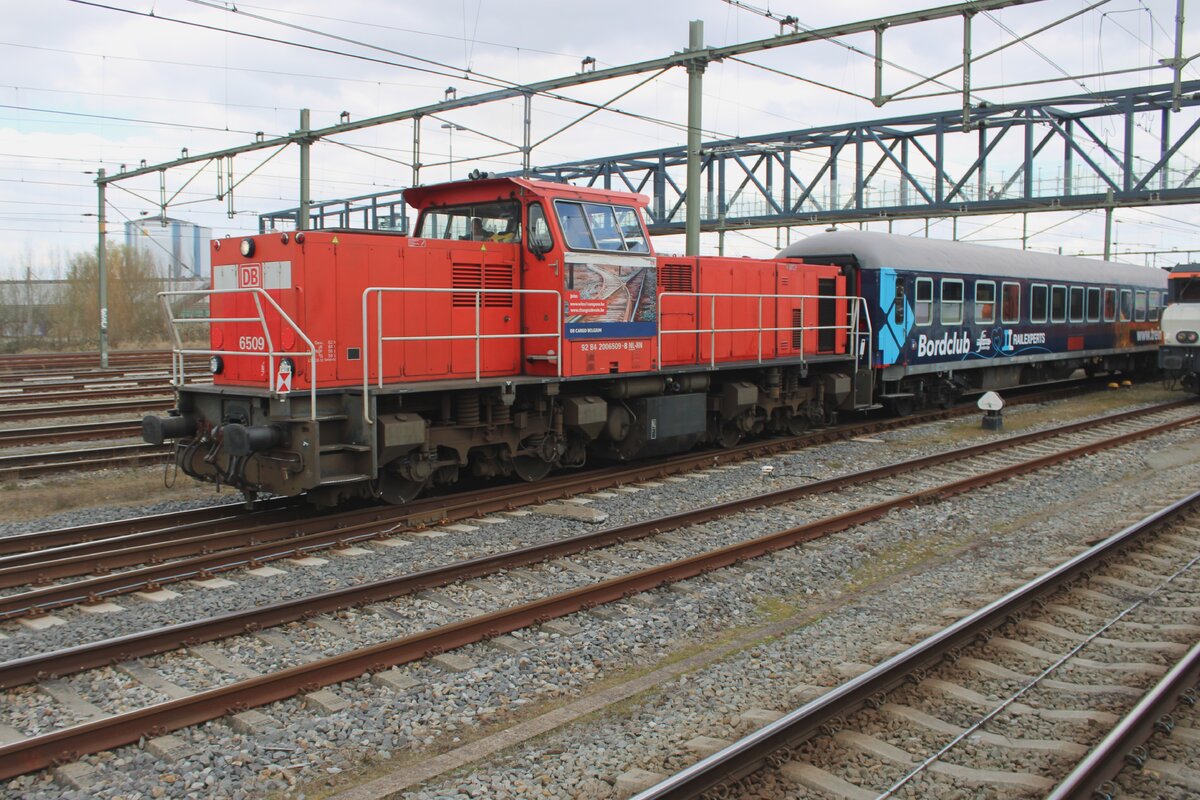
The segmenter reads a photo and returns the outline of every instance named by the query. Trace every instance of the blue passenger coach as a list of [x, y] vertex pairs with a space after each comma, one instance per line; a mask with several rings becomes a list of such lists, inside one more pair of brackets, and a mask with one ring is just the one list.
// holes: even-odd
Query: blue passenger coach
[[925, 406], [948, 404], [962, 394], [1063, 379], [1076, 371], [1122, 373], [1153, 367], [1161, 334], [1157, 325], [1166, 287], [1166, 274], [1158, 269], [1103, 261], [863, 231], [838, 231], [812, 236], [789, 246], [779, 254], [813, 263], [834, 263], [854, 272], [855, 293], [865, 298], [875, 336], [872, 360], [879, 381], [876, 398], [902, 413]]

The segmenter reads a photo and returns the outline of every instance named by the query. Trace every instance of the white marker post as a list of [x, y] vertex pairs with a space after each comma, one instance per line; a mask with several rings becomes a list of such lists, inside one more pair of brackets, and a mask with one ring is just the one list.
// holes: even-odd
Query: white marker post
[[982, 429], [990, 431], [1000, 431], [1003, 427], [1003, 421], [1001, 413], [1005, 403], [998, 394], [992, 391], [987, 391], [977, 402], [977, 406], [985, 412], [982, 421]]

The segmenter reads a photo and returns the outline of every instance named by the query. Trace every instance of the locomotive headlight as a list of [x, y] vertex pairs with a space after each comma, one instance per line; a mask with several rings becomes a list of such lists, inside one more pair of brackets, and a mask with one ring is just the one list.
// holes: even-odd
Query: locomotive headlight
[[1200, 335], [1195, 331], [1179, 331], [1176, 335], [1176, 339], [1179, 343], [1188, 344], [1195, 344], [1200, 339]]
[[213, 375], [218, 375], [222, 373], [224, 366], [222, 357], [218, 355], [214, 355], [210, 357], [210, 370]]
[[295, 374], [295, 363], [291, 358], [285, 357], [280, 360], [280, 371], [285, 374]]
[[248, 258], [254, 254], [255, 250], [255, 243], [253, 239], [249, 238], [243, 238], [240, 243], [240, 251], [242, 256]]

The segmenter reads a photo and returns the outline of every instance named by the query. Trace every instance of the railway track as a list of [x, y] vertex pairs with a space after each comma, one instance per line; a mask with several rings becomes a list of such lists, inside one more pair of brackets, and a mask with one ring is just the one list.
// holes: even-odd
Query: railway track
[[[1196, 422], [1197, 416], [1177, 409], [1159, 412], [1152, 424], [1129, 417], [1095, 422], [1050, 440], [1046, 431], [1003, 449], [970, 448], [942, 457], [939, 465], [920, 458], [899, 466], [890, 464], [852, 482], [840, 477], [824, 487], [799, 486], [563, 540], [545, 542], [399, 577], [262, 607], [7, 662], [0, 666], [5, 687], [153, 653], [172, 660], [180, 644], [189, 647], [187, 658], [203, 658], [197, 643], [232, 635], [256, 635], [271, 643], [272, 651], [250, 665], [233, 665], [228, 656], [210, 657], [206, 670], [223, 663], [221, 685], [190, 691], [153, 672], [153, 661], [143, 660], [126, 670], [173, 699], [71, 726], [0, 747], [0, 776], [10, 776], [49, 765], [56, 759], [115, 746], [222, 715], [229, 709], [247, 709], [371, 672], [381, 686], [402, 681], [393, 666], [432, 658], [469, 643], [484, 640], [746, 561], [884, 516], [891, 511], [968, 491]], [[754, 538], [704, 530], [700, 523], [808, 496], [806, 508], [828, 514], [805, 524]], [[257, 633], [267, 626], [302, 618], [325, 630], [340, 630], [346, 635], [342, 653], [320, 657], [305, 651], [301, 638]], [[469, 590], [480, 611], [449, 602], [434, 613], [421, 591], [482, 576], [501, 583], [493, 593]], [[332, 617], [317, 618], [339, 608], [354, 630]], [[393, 639], [397, 626], [417, 631]], [[526, 577], [522, 570], [541, 570], [540, 576]], [[688, 525], [686, 537], [669, 533]], [[819, 492], [837, 492], [827, 502]], [[225, 652], [248, 653], [231, 645]]]
[[21, 408], [15, 410], [28, 410], [27, 406], [34, 404], [55, 404], [64, 402], [100, 398], [134, 398], [173, 399], [174, 388], [164, 378], [150, 383], [136, 382], [136, 385], [120, 384], [108, 386], [101, 384], [92, 384], [87, 388], [56, 391], [32, 391], [15, 394], [0, 394], [0, 409], [17, 406]]
[[0, 456], [0, 479], [17, 480], [69, 472], [91, 471], [105, 469], [137, 467], [164, 463], [170, 459], [173, 451], [170, 446], [139, 443], [54, 451], [44, 451]]
[[20, 428], [0, 429], [0, 448], [82, 441], [90, 441], [134, 437], [140, 437], [142, 428], [140, 419], [118, 420]]
[[[1131, 752], [1138, 767], [1148, 762], [1136, 752], [1167, 710], [1196, 688], [1200, 666], [1200, 582], [1197, 570], [1200, 540], [1200, 495], [1199, 491], [1121, 531], [978, 611], [970, 611], [952, 624], [838, 687], [799, 686], [793, 695], [816, 698], [637, 795], [636, 800], [658, 800], [781, 792], [800, 785], [823, 796], [844, 798], [923, 797], [998, 790], [1011, 795], [1090, 798], [1125, 767]], [[1188, 771], [1161, 764], [1149, 768], [1177, 779]], [[1100, 729], [1114, 730], [1091, 753]]]
[[132, 400], [94, 400], [84, 403], [68, 404], [62, 403], [46, 406], [25, 406], [13, 408], [6, 408], [0, 403], [0, 423], [71, 417], [92, 417], [109, 414], [142, 413], [173, 408], [175, 404], [174, 398], [163, 397], [159, 398], [143, 398]]
[[[196, 511], [197, 522], [179, 522], [168, 528], [156, 525], [132, 526], [127, 522], [29, 534], [0, 540], [0, 589], [36, 584], [39, 588], [0, 597], [0, 619], [19, 617], [85, 601], [96, 602], [104, 598], [204, 576], [386, 538], [397, 532], [471, 520], [478, 516], [727, 463], [904, 424], [903, 420], [885, 420], [714, 451], [686, 454], [655, 463], [593, 470], [583, 474], [565, 473], [536, 484], [501, 485], [439, 497], [422, 498], [403, 507], [374, 506], [306, 519], [298, 508], [282, 506], [243, 518], [221, 514], [211, 521], [207, 508]], [[901, 472], [966, 457], [996, 447], [994, 442], [894, 466]], [[821, 483], [775, 495], [771, 502], [786, 502], [798, 496], [826, 491], [835, 484]], [[1015, 446], [1051, 435], [1044, 431], [1007, 438], [1002, 446]], [[1096, 420], [1062, 427], [1057, 433], [1064, 435], [1091, 428]], [[1142, 410], [1115, 415], [1110, 425], [1154, 412]], [[1159, 406], [1161, 412], [1191, 407], [1189, 400]], [[846, 483], [877, 477], [874, 472], [838, 478]], [[60, 586], [43, 586], [50, 581], [94, 575]]]
[[[37, 370], [43, 370], [99, 367], [100, 358], [97, 352], [70, 352], [64, 353], [9, 354], [0, 355], [0, 375]], [[109, 353], [109, 368], [140, 366], [147, 363], [156, 364], [169, 364], [172, 352], [168, 350], [139, 350], [135, 351], [113, 351]]]

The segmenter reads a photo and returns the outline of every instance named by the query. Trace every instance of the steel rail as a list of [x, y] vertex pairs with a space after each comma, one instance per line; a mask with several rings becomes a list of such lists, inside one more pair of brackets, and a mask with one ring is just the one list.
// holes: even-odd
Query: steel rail
[[1181, 702], [1195, 702], [1194, 693], [1200, 683], [1200, 643], [1197, 643], [1159, 682], [1146, 693], [1138, 703], [1101, 742], [1096, 745], [1079, 765], [1047, 796], [1047, 800], [1090, 800], [1100, 794], [1101, 786], [1119, 773], [1126, 765], [1128, 757], [1158, 729], [1164, 717]]
[[[847, 478], [834, 479], [713, 505], [659, 518], [524, 547], [514, 551], [474, 558], [394, 578], [390, 578], [260, 607], [169, 626], [0, 663], [0, 688], [7, 689], [51, 676], [56, 677], [116, 662], [174, 650], [184, 643], [195, 644], [272, 627], [314, 615], [379, 602], [473, 578], [616, 544], [646, 538], [668, 531], [846, 486]], [[801, 526], [754, 542], [767, 542], [775, 537], [798, 536], [805, 541], [880, 517], [894, 509], [993, 483], [1007, 477], [1148, 435], [1137, 431], [1019, 464]], [[864, 471], [849, 477], [851, 483], [860, 483], [922, 469], [951, 460], [940, 455]], [[974, 446], [948, 454], [966, 457], [987, 449], [983, 446]], [[797, 543], [792, 542], [753, 551], [754, 556]]]
[[0, 456], [0, 478], [19, 479], [61, 473], [120, 467], [158, 464], [170, 459], [173, 453], [171, 446], [145, 443], [60, 451], [44, 451]]
[[76, 543], [110, 539], [141, 532], [161, 531], [165, 532], [184, 531], [204, 525], [245, 524], [255, 519], [289, 510], [299, 515], [313, 516], [313, 509], [297, 504], [293, 498], [275, 498], [258, 502], [251, 511], [240, 504], [221, 504], [180, 511], [175, 511], [20, 534], [0, 538], [0, 554], [7, 554], [47, 549]]
[[[0, 747], [0, 779], [5, 779], [90, 753], [108, 749], [248, 708], [258, 706], [450, 650], [686, 579], [799, 544], [836, 531], [881, 518], [890, 511], [977, 488], [1151, 434], [1147, 431], [1137, 431], [964, 479], [840, 515], [757, 538], [506, 609], [206, 691], [16, 742]], [[938, 634], [925, 641], [964, 643], [989, 626], [983, 622], [1005, 619], [1013, 593], [993, 605], [950, 628], [954, 635]], [[857, 687], [879, 677], [886, 667], [911, 660], [916, 668], [935, 659], [920, 645], [872, 670], [851, 684]], [[1069, 570], [1060, 567], [1030, 585], [1061, 587]], [[888, 677], [859, 700], [899, 684], [905, 676], [888, 672]], [[828, 695], [806, 706], [827, 707]], [[994, 617], [997, 606], [1006, 608], [1007, 612]], [[712, 762], [731, 747], [700, 763]], [[1069, 562], [1067, 566], [1080, 564], [1082, 556]], [[1108, 541], [1129, 539], [1118, 534]], [[1154, 516], [1161, 519], [1170, 509]], [[1188, 500], [1200, 498], [1200, 491]]]
[[66, 405], [37, 406], [10, 408], [0, 408], [0, 422], [77, 416], [94, 417], [98, 415], [112, 413], [139, 412], [169, 409], [175, 406], [174, 398], [157, 397], [131, 401], [127, 400], [107, 401], [98, 400], [86, 403]]
[[0, 398], [17, 400], [35, 394], [51, 395], [67, 391], [81, 391], [104, 392], [111, 389], [154, 388], [170, 387], [170, 373], [169, 369], [160, 373], [127, 376], [122, 374], [114, 375], [88, 375], [68, 376], [54, 379], [24, 380], [6, 383], [0, 374]]
[[716, 786], [734, 782], [762, 768], [774, 754], [800, 744], [821, 732], [830, 721], [856, 712], [874, 698], [883, 696], [901, 686], [911, 674], [935, 666], [950, 652], [972, 643], [976, 638], [1014, 618], [1026, 608], [1094, 570], [1099, 563], [1117, 553], [1145, 533], [1200, 506], [1200, 490], [1113, 535], [1093, 547], [874, 668], [646, 790], [636, 795], [632, 800], [680, 800], [697, 797]]
[[144, 386], [125, 388], [100, 388], [89, 390], [78, 390], [56, 391], [36, 393], [32, 392], [16, 394], [0, 394], [0, 406], [15, 406], [32, 403], [56, 403], [62, 401], [73, 401], [99, 397], [116, 398], [148, 397], [158, 399], [166, 396], [161, 392], [170, 392], [173, 400], [174, 388], [165, 379], [160, 386]]
[[[222, 532], [160, 545], [137, 545], [96, 555], [72, 555], [53, 559], [70, 548], [0, 558], [0, 587], [7, 588], [97, 572], [101, 576], [0, 597], [0, 619], [12, 619], [84, 602], [95, 603], [109, 597], [185, 580], [204, 579], [217, 573], [388, 537], [402, 525], [463, 519], [509, 509], [523, 503], [540, 503], [546, 500], [596, 490], [599, 486], [641, 481], [712, 463], [717, 454], [728, 460], [748, 452], [783, 449], [787, 443], [757, 443], [712, 454], [677, 456], [665, 463], [613, 469], [562, 480], [549, 486], [540, 484], [523, 488], [497, 487], [484, 493], [464, 493], [444, 501], [436, 500], [416, 511], [397, 511], [394, 516], [378, 515], [378, 509], [370, 509], [366, 520], [353, 525], [328, 519], [319, 521], [314, 532], [290, 536], [272, 524], [247, 531]], [[1054, 432], [1044, 430], [984, 443], [757, 497], [758, 504], [778, 503], [836, 488], [855, 480], [876, 480], [886, 475], [934, 465], [1045, 438]], [[1189, 399], [1109, 416], [1112, 423], [1194, 403]], [[1104, 423], [1108, 417], [1061, 426], [1065, 434]], [[109, 570], [149, 562], [153, 565], [108, 575]], [[161, 564], [153, 562], [191, 552], [201, 555]], [[221, 549], [220, 541], [251, 543]], [[1184, 420], [1166, 424], [1167, 428], [1188, 423]]]
[[9, 447], [75, 441], [88, 441], [139, 436], [142, 428], [140, 420], [115, 420], [107, 421], [67, 424], [56, 426], [45, 426], [5, 429], [0, 430], [0, 447]]
[[[12, 354], [0, 355], [0, 374], [15, 368], [52, 366], [56, 367], [66, 365], [92, 367], [97, 365], [99, 360], [96, 353], [73, 352], [67, 353]], [[110, 367], [116, 367], [125, 364], [134, 364], [150, 361], [158, 361], [169, 364], [170, 350], [143, 350], [141, 351], [114, 351], [109, 354]]]

